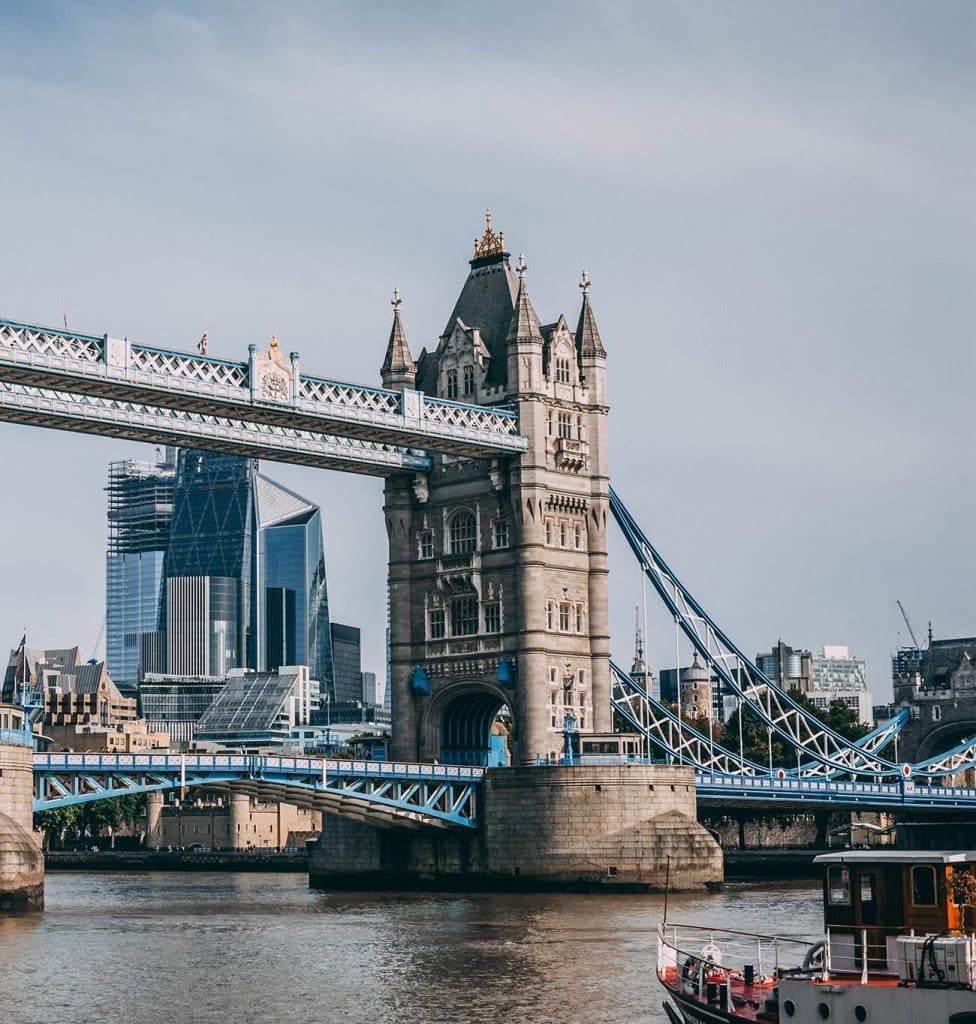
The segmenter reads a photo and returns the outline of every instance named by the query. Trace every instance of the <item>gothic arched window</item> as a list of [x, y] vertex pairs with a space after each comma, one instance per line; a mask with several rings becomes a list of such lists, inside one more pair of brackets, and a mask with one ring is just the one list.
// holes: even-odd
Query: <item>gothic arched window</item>
[[446, 383], [447, 397], [450, 399], [456, 399], [458, 396], [458, 375], [456, 369], [448, 369], [446, 373]]
[[461, 554], [475, 552], [477, 545], [477, 527], [474, 515], [465, 508], [455, 513], [451, 519], [449, 526], [449, 542], [451, 554]]
[[470, 365], [463, 366], [463, 394], [466, 398], [474, 394], [474, 367]]
[[564, 356], [556, 358], [556, 382], [567, 384], [571, 382], [570, 365], [570, 360]]

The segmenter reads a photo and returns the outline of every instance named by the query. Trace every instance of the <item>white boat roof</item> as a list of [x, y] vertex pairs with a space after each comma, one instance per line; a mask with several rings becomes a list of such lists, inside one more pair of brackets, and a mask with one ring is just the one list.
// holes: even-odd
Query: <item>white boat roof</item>
[[947, 864], [976, 862], [976, 851], [954, 850], [844, 850], [831, 853], [818, 855], [814, 859], [814, 863], [886, 863], [890, 864], [933, 863]]

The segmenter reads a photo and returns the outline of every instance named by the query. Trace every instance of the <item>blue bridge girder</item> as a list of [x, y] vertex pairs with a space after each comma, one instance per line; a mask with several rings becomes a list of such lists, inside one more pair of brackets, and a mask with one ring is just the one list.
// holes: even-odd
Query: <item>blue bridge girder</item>
[[917, 784], [910, 780], [890, 782], [861, 782], [803, 778], [749, 777], [738, 775], [712, 775], [698, 772], [696, 776], [697, 799], [707, 805], [720, 802], [722, 806], [749, 805], [795, 805], [840, 810], [858, 808], [869, 810], [914, 809], [940, 811], [966, 810], [970, 812], [976, 807], [976, 788]]
[[484, 773], [482, 769], [461, 766], [339, 760], [318, 758], [220, 754], [112, 754], [35, 753], [33, 760], [35, 812], [128, 795], [198, 788], [227, 790], [331, 813], [381, 827], [420, 828], [477, 828], [478, 800]]
[[240, 362], [137, 344], [125, 339], [83, 334], [61, 329], [0, 319], [0, 380], [26, 386], [228, 418], [235, 421], [283, 427], [295, 431], [473, 457], [515, 456], [527, 450], [527, 441], [519, 432], [517, 416], [511, 409], [453, 402], [408, 389], [397, 392], [302, 374], [297, 354], [281, 363], [288, 386], [271, 397], [261, 388], [255, 345], [250, 346], [249, 361]]

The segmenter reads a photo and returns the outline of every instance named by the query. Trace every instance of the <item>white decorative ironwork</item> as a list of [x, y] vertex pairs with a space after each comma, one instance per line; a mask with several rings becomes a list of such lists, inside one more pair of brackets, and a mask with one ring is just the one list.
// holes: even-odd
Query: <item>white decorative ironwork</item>
[[299, 375], [297, 356], [287, 360], [274, 339], [268, 354], [252, 352], [249, 362], [241, 363], [70, 332], [0, 320], [0, 376], [15, 382], [177, 408], [191, 408], [204, 413], [224, 412], [241, 420], [283, 423], [290, 416], [299, 428], [386, 443], [416, 445], [460, 456], [481, 457], [518, 453], [527, 449], [527, 440], [519, 434], [517, 418], [512, 412], [431, 399], [417, 392], [404, 393]]
[[513, 414], [487, 407], [454, 404], [448, 401], [425, 397], [424, 404], [424, 417], [426, 421], [467, 429], [514, 436], [518, 435], [518, 420]]
[[248, 370], [246, 364], [231, 362], [203, 356], [195, 356], [172, 351], [166, 351], [132, 344], [130, 366], [131, 370], [144, 373], [153, 377], [169, 380], [175, 378], [233, 389], [245, 389], [248, 384]]
[[313, 407], [320, 403], [324, 405], [345, 409], [357, 409], [372, 413], [399, 414], [400, 397], [398, 393], [322, 379], [303, 376], [300, 383], [299, 396]]
[[0, 344], [6, 349], [17, 352], [47, 356], [65, 360], [87, 363], [98, 363], [102, 360], [103, 346], [103, 339], [53, 329], [7, 321], [0, 321]]

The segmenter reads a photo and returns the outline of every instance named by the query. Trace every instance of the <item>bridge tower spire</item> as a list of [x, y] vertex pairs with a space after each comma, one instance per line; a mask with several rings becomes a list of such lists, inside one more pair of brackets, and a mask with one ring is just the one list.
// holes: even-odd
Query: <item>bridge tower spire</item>
[[588, 277], [576, 332], [562, 315], [543, 325], [529, 297], [525, 258], [512, 267], [502, 234], [488, 221], [470, 262], [470, 270], [437, 345], [422, 351], [415, 364], [415, 387], [430, 396], [466, 403], [514, 408], [529, 450], [513, 458], [479, 459], [435, 455], [430, 473], [389, 476], [384, 497], [390, 550], [391, 668], [395, 758], [485, 764], [499, 753], [491, 740], [492, 722], [499, 711], [510, 730], [508, 746], [513, 762], [527, 764], [562, 752], [565, 715], [572, 714], [582, 734], [611, 731], [606, 535], [609, 510], [609, 482], [606, 463], [605, 353], [588, 299]]

